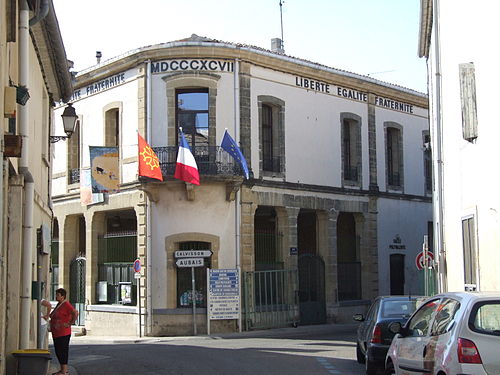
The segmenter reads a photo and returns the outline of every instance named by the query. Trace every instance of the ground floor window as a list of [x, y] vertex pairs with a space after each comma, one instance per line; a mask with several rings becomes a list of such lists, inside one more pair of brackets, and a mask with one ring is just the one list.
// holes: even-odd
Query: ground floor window
[[97, 303], [131, 305], [136, 305], [137, 301], [136, 290], [137, 292], [136, 281], [134, 274], [133, 263], [137, 257], [137, 236], [135, 232], [127, 234], [121, 233], [118, 235], [108, 234], [98, 239], [98, 278], [96, 295]]
[[[177, 307], [193, 307], [192, 269], [191, 266], [183, 268], [177, 268]], [[207, 268], [211, 268], [211, 258], [209, 257], [204, 258], [204, 265], [201, 267], [194, 267], [195, 295], [196, 307], [206, 307], [207, 291]], [[179, 242], [178, 250], [211, 250], [211, 246], [210, 242], [194, 241]]]

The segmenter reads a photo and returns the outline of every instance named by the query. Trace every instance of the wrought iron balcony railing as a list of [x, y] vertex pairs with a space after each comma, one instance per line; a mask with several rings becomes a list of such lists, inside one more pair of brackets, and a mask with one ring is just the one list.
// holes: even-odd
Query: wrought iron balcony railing
[[267, 158], [262, 159], [262, 165], [263, 171], [280, 173], [281, 171], [281, 157], [271, 157]]
[[357, 167], [348, 166], [344, 166], [343, 171], [344, 175], [343, 176], [344, 180], [353, 181], [357, 182], [358, 180], [358, 171]]
[[[199, 146], [191, 150], [197, 164], [198, 170], [200, 175], [209, 176], [218, 176], [222, 177], [233, 176], [244, 176], [241, 167], [234, 159], [234, 158], [219, 146]], [[178, 149], [178, 146], [169, 146], [165, 147], [152, 147], [158, 157], [164, 178], [173, 176], [175, 172]]]
[[75, 184], [80, 182], [80, 169], [78, 168], [74, 168], [76, 169], [70, 169], [68, 170], [69, 176], [69, 184]]
[[395, 172], [388, 174], [388, 184], [392, 186], [400, 186], [401, 184], [400, 178], [400, 174]]

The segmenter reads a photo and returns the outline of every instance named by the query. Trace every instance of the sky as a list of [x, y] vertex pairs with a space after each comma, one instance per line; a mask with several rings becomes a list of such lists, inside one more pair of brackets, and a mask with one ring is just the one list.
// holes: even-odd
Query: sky
[[[271, 38], [281, 37], [280, 0], [112, 0], [53, 0], [68, 59], [74, 61], [74, 70], [79, 71], [96, 64], [96, 51], [101, 51], [103, 61], [141, 47], [183, 39], [194, 34], [227, 42], [246, 44], [271, 50]], [[284, 0], [282, 7], [284, 54], [370, 77], [426, 93], [426, 59], [418, 58], [419, 8], [420, 0]]]

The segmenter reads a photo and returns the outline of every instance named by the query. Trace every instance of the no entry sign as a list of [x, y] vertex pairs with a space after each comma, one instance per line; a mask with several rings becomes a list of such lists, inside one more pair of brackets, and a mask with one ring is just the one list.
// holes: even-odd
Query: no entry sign
[[427, 266], [427, 267], [431, 265], [433, 260], [434, 260], [434, 256], [432, 252], [428, 251], [427, 252], [427, 258], [425, 261], [425, 256], [423, 251], [419, 253], [418, 253], [415, 260], [416, 266], [418, 270], [422, 270], [423, 269]]

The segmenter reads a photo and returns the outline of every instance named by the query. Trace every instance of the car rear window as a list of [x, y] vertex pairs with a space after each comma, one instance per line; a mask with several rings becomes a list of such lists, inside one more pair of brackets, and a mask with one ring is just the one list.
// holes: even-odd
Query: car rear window
[[382, 312], [381, 314], [383, 318], [402, 317], [409, 317], [416, 309], [416, 305], [417, 301], [413, 300], [407, 300], [403, 301], [384, 301], [382, 308]]
[[470, 329], [476, 332], [480, 333], [493, 335], [500, 336], [500, 300], [496, 301], [490, 301], [477, 303], [472, 310], [469, 320], [469, 325]]

